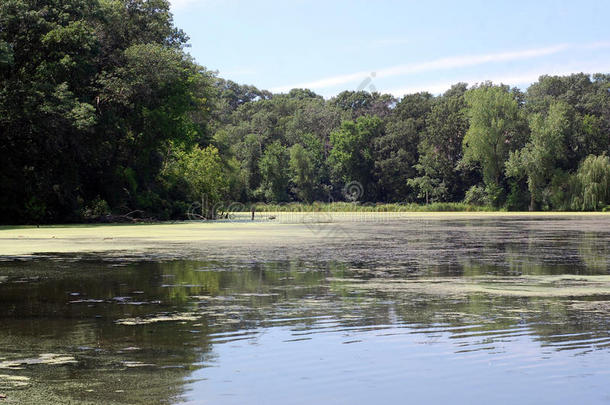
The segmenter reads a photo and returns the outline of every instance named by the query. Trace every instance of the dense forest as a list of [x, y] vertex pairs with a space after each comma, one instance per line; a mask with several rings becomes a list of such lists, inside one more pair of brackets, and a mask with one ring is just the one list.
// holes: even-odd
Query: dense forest
[[353, 198], [345, 186], [358, 185], [358, 203], [376, 202], [457, 202], [513, 210], [599, 210], [610, 204], [610, 74], [543, 76], [526, 90], [486, 82], [474, 85], [459, 82], [439, 97], [425, 92], [397, 97], [386, 94], [347, 90], [328, 100], [307, 89], [294, 89], [284, 95], [229, 81], [199, 65], [187, 54], [188, 36], [174, 25], [167, 0], [1, 0], [0, 11], [0, 223], [38, 223], [82, 221], [112, 213], [119, 215], [138, 210], [142, 215], [159, 219], [182, 218], [194, 201], [225, 202], [281, 202], [348, 201]]

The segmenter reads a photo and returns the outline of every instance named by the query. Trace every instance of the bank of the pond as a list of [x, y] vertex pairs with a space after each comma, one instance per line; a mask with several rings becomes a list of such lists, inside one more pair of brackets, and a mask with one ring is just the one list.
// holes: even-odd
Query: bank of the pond
[[[477, 205], [458, 202], [436, 202], [428, 204], [408, 203], [371, 203], [349, 202], [320, 202], [308, 203], [293, 202], [289, 203], [281, 203], [277, 204], [269, 203], [244, 204], [238, 203], [230, 205], [228, 208], [234, 211], [251, 212], [252, 208], [260, 212], [398, 212], [402, 213], [413, 212], [417, 213], [424, 212], [442, 213], [443, 212], [489, 212], [496, 213], [509, 211], [503, 209], [499, 210], [489, 205]], [[610, 211], [610, 206], [598, 210], [601, 211]]]
[[497, 212], [496, 208], [489, 206], [485, 206], [454, 202], [437, 202], [429, 204], [405, 203], [371, 203], [349, 202], [316, 202], [308, 204], [306, 203], [293, 202], [276, 204], [270, 203], [260, 203], [245, 205], [238, 205], [233, 208], [248, 211], [253, 207], [256, 211], [271, 212], [456, 212], [460, 211], [469, 212]]

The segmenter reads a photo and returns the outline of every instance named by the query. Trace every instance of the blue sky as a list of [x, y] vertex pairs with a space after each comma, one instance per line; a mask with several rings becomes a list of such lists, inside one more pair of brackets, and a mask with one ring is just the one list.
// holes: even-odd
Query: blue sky
[[344, 90], [365, 89], [391, 93], [398, 96], [422, 90], [441, 93], [454, 83], [464, 81], [471, 84], [487, 80], [525, 87], [542, 74], [567, 74], [577, 72], [610, 72], [610, 0], [553, 1], [547, 0], [514, 1], [472, 0], [450, 1], [421, 0], [417, 1], [267, 0], [246, 1], [230, 0], [171, 0], [176, 25], [190, 35], [190, 52], [200, 64], [219, 72], [219, 76], [277, 92], [285, 92], [294, 87], [307, 87], [328, 98]]

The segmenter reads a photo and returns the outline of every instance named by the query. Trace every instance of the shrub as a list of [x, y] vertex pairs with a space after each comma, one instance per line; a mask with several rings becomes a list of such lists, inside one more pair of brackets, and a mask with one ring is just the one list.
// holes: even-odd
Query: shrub
[[110, 208], [107, 202], [98, 196], [97, 198], [92, 201], [83, 209], [82, 213], [82, 217], [86, 219], [97, 218], [110, 214]]
[[478, 206], [482, 206], [488, 204], [487, 194], [484, 187], [480, 186], [473, 186], [467, 190], [465, 195], [464, 202], [465, 204], [469, 204]]

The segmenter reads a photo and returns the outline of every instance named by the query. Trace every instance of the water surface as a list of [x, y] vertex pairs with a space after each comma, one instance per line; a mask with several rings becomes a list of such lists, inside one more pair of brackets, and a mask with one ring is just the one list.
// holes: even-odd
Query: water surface
[[482, 218], [403, 220], [314, 224], [248, 224], [232, 226], [234, 239], [208, 238], [188, 242], [188, 238], [135, 248], [136, 243], [111, 250], [7, 255], [0, 261], [0, 394], [6, 395], [5, 403], [112, 404], [189, 404], [432, 403], [606, 403], [610, 399], [610, 218], [604, 216], [577, 218]]

